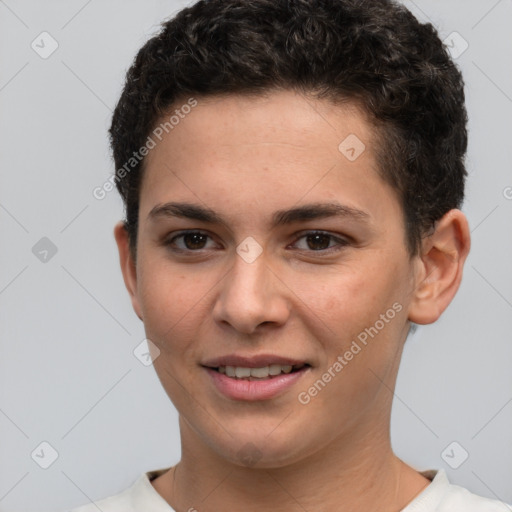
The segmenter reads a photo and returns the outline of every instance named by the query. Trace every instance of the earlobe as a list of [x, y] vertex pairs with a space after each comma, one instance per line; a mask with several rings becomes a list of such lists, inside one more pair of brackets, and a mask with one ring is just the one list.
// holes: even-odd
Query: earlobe
[[138, 297], [137, 276], [136, 267], [130, 247], [129, 235], [124, 222], [120, 221], [114, 226], [114, 236], [118, 247], [120, 264], [124, 282], [131, 299], [133, 308], [139, 319], [143, 320]]
[[451, 302], [459, 287], [462, 277], [464, 264], [470, 249], [470, 234], [467, 220], [464, 214], [458, 209], [453, 209], [448, 212], [436, 223], [434, 233], [425, 238], [423, 242], [422, 252], [418, 257], [416, 274], [415, 287], [409, 309], [409, 320], [418, 324], [429, 324], [435, 322]]

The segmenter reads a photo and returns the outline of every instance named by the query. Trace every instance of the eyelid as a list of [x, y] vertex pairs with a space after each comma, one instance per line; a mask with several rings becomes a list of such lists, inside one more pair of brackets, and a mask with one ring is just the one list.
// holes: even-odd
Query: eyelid
[[190, 229], [186, 230], [182, 230], [177, 232], [173, 232], [171, 236], [166, 236], [163, 241], [164, 245], [172, 248], [172, 250], [176, 252], [189, 253], [200, 253], [200, 252], [209, 249], [190, 250], [192, 249], [184, 249], [176, 247], [171, 247], [173, 242], [178, 238], [182, 237], [188, 234], [198, 234], [203, 235], [214, 241], [212, 235], [207, 231], [199, 229]]
[[[308, 236], [318, 234], [327, 236], [337, 244], [333, 246], [321, 250], [296, 249], [303, 253], [311, 253], [320, 255], [338, 251], [349, 245], [353, 242], [350, 237], [331, 233], [328, 231], [311, 229], [309, 230], [305, 230], [297, 234], [294, 241], [291, 245], [295, 244], [300, 240]], [[199, 234], [208, 237], [210, 240], [215, 241], [208, 231], [206, 231], [199, 229], [189, 229], [172, 233], [172, 236], [169, 236], [164, 239], [164, 245], [171, 247], [173, 242], [178, 238], [182, 237], [188, 234]], [[196, 250], [190, 249], [184, 249], [176, 247], [172, 247], [171, 250], [183, 253], [201, 253], [201, 252], [210, 249], [200, 249]]]
[[351, 244], [350, 237], [334, 234], [328, 231], [314, 229], [312, 230], [307, 230], [300, 232], [293, 243], [295, 244], [299, 240], [308, 236], [317, 234], [324, 235], [331, 238], [332, 240], [336, 242], [336, 245], [328, 248], [315, 251], [316, 250], [309, 250], [297, 249], [300, 251], [320, 255], [338, 251]]

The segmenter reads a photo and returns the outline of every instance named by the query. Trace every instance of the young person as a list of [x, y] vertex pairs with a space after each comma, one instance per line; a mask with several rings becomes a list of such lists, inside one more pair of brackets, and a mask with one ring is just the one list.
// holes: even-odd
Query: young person
[[126, 219], [114, 228], [122, 271], [136, 314], [143, 321], [158, 378], [178, 411], [183, 458], [174, 467], [146, 472], [125, 492], [79, 508], [75, 512], [275, 510], [298, 511], [377, 510], [381, 512], [504, 512], [509, 507], [449, 483], [444, 470], [417, 471], [394, 455], [390, 441], [390, 415], [394, 388], [403, 347], [412, 324], [435, 323], [457, 293], [470, 243], [468, 223], [460, 208], [464, 197], [466, 133], [463, 79], [431, 24], [420, 24], [407, 9], [389, 0], [202, 0], [178, 13], [138, 52], [114, 114], [110, 134], [117, 172], [113, 178], [126, 206]]

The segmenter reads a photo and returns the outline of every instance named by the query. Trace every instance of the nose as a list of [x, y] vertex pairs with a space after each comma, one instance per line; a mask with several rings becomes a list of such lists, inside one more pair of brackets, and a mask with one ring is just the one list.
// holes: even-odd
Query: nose
[[284, 325], [290, 314], [290, 306], [287, 297], [288, 288], [279, 277], [277, 272], [270, 268], [263, 252], [255, 261], [249, 263], [238, 255], [235, 256], [235, 261], [232, 268], [221, 282], [221, 288], [213, 309], [213, 315], [216, 322], [229, 325], [238, 331], [245, 334], [254, 334], [261, 325], [269, 325], [280, 326]]

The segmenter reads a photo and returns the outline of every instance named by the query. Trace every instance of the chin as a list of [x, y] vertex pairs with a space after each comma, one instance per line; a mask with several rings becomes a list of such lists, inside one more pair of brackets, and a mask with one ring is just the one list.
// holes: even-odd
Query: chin
[[266, 469], [286, 467], [299, 461], [315, 451], [313, 446], [308, 447], [303, 445], [298, 445], [297, 440], [299, 438], [304, 441], [298, 434], [281, 432], [278, 438], [271, 439], [272, 434], [268, 435], [266, 430], [262, 430], [259, 435], [248, 436], [247, 433], [245, 435], [235, 436], [224, 439], [222, 443], [215, 444], [214, 449], [219, 455], [237, 466], [256, 469]]

